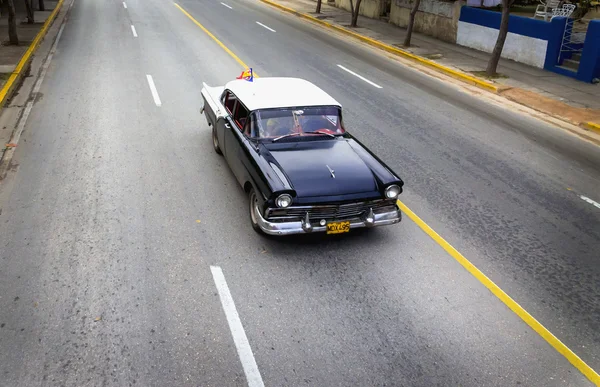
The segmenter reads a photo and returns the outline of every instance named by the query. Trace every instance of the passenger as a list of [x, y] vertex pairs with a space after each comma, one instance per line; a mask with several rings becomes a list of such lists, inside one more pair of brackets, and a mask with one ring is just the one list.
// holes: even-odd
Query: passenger
[[274, 118], [270, 118], [266, 120], [265, 125], [264, 137], [277, 137], [282, 136], [288, 134], [294, 133], [293, 126], [290, 118], [286, 117], [278, 117]]
[[265, 136], [266, 137], [274, 137], [277, 129], [277, 120], [274, 118], [270, 118], [266, 121]]

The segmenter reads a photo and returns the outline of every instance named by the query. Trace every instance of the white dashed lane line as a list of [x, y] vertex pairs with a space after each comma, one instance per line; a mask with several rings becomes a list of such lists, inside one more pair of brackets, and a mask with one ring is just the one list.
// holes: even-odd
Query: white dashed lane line
[[122, 3], [124, 8], [127, 9], [127, 4], [124, 2]]
[[581, 195], [580, 194], [580, 198], [590, 204], [600, 209], [600, 203], [597, 202], [593, 200], [588, 197]]
[[261, 26], [270, 31], [275, 32], [276, 32], [275, 30], [257, 21], [256, 22], [257, 24]]
[[133, 36], [137, 38], [138, 36], [135, 28], [132, 24], [131, 26], [131, 31], [132, 29]]
[[159, 97], [158, 92], [154, 83], [152, 76], [147, 74], [146, 77], [155, 103], [159, 108], [162, 104], [161, 101]]
[[380, 89], [383, 87], [379, 85], [354, 72], [339, 64], [337, 66], [343, 70], [366, 82], [375, 87]]
[[234, 9], [232, 7], [222, 2], [220, 4], [230, 9]]
[[246, 335], [222, 270], [219, 266], [210, 266], [213, 277], [228, 324], [246, 377], [248, 386], [251, 387], [264, 387], [264, 384], [248, 340]]

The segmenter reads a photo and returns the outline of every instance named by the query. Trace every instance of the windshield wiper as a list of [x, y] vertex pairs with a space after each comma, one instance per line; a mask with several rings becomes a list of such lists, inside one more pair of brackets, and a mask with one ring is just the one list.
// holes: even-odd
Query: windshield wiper
[[303, 132], [305, 133], [312, 134], [316, 134], [325, 135], [330, 137], [335, 138], [336, 136], [332, 134], [318, 131], [310, 131], [308, 132]]
[[291, 133], [284, 135], [278, 137], [272, 140], [272, 142], [275, 142], [281, 139], [292, 136], [298, 135], [302, 134], [297, 132], [298, 133]]
[[272, 140], [272, 142], [275, 142], [279, 140], [287, 137], [299, 135], [304, 134], [309, 134], [324, 135], [328, 136], [332, 138], [335, 138], [336, 136], [329, 133], [327, 133], [316, 131], [308, 131], [310, 132], [292, 133], [280, 136]]

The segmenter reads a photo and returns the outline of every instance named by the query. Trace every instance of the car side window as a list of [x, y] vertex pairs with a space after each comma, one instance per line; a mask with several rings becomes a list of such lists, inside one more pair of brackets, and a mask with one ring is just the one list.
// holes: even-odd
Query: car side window
[[233, 114], [233, 118], [237, 125], [240, 130], [241, 131], [244, 127], [249, 114], [248, 110], [242, 104], [238, 102], [237, 104], [235, 113]]
[[231, 92], [227, 91], [224, 96], [224, 100], [223, 103], [230, 115], [234, 115], [237, 99]]
[[251, 113], [247, 120], [246, 121], [244, 128], [244, 134], [248, 137], [256, 137], [258, 132], [256, 113]]

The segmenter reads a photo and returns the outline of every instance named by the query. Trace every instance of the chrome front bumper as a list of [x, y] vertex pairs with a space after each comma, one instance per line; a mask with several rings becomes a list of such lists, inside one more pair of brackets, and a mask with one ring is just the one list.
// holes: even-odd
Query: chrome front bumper
[[[262, 214], [257, 213], [257, 221], [259, 226], [264, 233], [271, 235], [281, 235], [302, 234], [318, 232], [325, 232], [327, 227], [318, 225], [318, 222], [312, 222], [306, 220], [285, 222], [270, 222], [265, 219]], [[387, 212], [376, 214], [370, 213], [365, 216], [360, 218], [346, 219], [343, 221], [350, 221], [350, 229], [368, 227], [368, 228], [395, 224], [400, 222], [402, 217], [400, 209], [394, 211]]]

